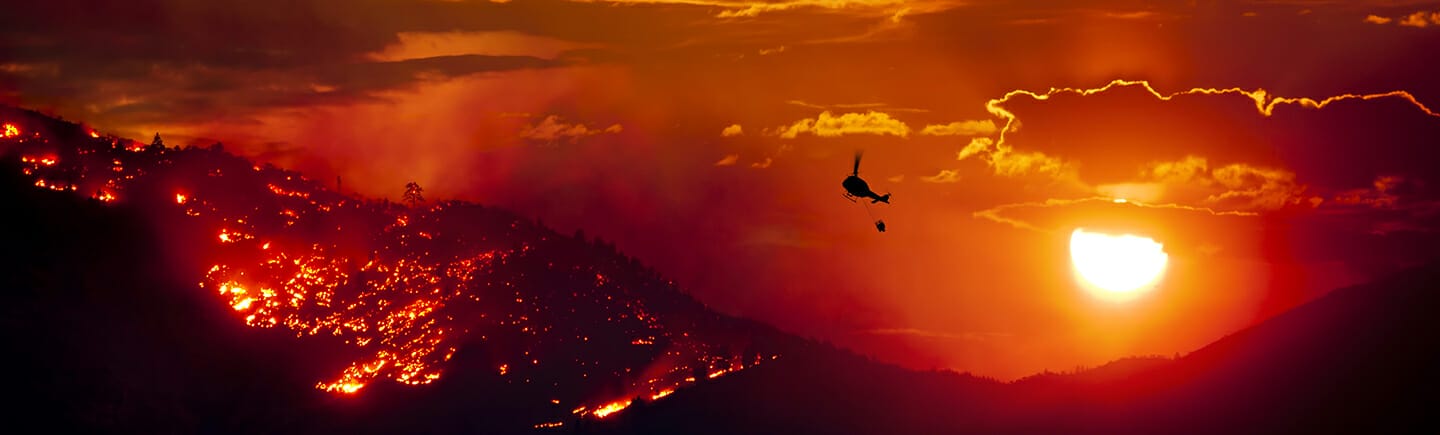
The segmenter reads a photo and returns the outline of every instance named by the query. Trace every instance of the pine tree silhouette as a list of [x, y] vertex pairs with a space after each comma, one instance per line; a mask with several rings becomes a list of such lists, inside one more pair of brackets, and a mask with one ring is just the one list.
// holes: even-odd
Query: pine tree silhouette
[[403, 196], [403, 200], [412, 207], [425, 201], [422, 195], [423, 189], [417, 183], [412, 181], [406, 184], [406, 190]]

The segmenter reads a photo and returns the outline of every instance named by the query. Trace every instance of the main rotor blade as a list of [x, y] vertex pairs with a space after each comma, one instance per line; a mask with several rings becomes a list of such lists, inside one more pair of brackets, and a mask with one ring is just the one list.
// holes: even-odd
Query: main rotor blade
[[858, 169], [860, 165], [861, 158], [863, 155], [863, 151], [857, 151], [855, 154], [853, 175], [858, 176]]

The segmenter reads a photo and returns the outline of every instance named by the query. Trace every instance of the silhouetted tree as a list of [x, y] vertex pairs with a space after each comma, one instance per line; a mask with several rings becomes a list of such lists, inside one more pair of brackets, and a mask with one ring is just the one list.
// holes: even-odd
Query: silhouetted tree
[[149, 147], [149, 149], [153, 150], [157, 150], [164, 149], [165, 145], [158, 131], [154, 136], [153, 140]]
[[424, 201], [422, 194], [423, 190], [417, 183], [412, 181], [406, 184], [406, 190], [403, 197], [403, 200], [412, 207]]

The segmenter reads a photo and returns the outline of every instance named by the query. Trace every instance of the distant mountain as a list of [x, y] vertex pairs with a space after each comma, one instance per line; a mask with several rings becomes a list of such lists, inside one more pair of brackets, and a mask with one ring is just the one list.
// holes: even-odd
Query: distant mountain
[[19, 433], [125, 432], [156, 433], [1101, 433], [1434, 433], [1437, 354], [1438, 265], [1417, 269], [1365, 286], [1342, 289], [1179, 358], [1129, 358], [1078, 373], [1042, 373], [1009, 384], [965, 374], [906, 370], [710, 311], [641, 263], [581, 234], [563, 235], [503, 210], [460, 202], [420, 202], [404, 205], [345, 196], [293, 172], [254, 163], [214, 147], [179, 149], [100, 135], [86, 127], [5, 107], [0, 110], [0, 199], [9, 211], [0, 242], [0, 341], [11, 406], [0, 407], [0, 416]]
[[1440, 265], [1432, 264], [1365, 285], [1340, 289], [1300, 307], [1218, 341], [1181, 358], [1129, 358], [1078, 373], [1037, 375], [1002, 385], [952, 373], [909, 372], [851, 356], [806, 352], [690, 391], [687, 395], [621, 416], [611, 433], [985, 433], [1092, 434], [1343, 433], [1440, 433], [1435, 395], [1440, 389], [1440, 333], [1435, 320], [1440, 312]]

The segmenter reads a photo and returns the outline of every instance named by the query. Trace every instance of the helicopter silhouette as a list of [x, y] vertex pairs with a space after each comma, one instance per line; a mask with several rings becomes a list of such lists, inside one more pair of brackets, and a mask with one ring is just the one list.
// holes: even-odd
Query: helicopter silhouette
[[858, 171], [863, 153], [857, 152], [855, 156], [853, 173], [842, 181], [842, 187], [846, 190], [844, 196], [853, 202], [860, 198], [867, 198], [871, 199], [871, 203], [883, 202], [889, 205], [890, 194], [879, 195], [872, 191], [867, 182], [858, 176]]
[[[862, 155], [862, 152], [857, 152], [855, 156], [853, 172], [842, 181], [842, 186], [845, 190], [843, 196], [852, 202], [857, 202], [858, 199], [865, 198], [871, 199], [871, 204], [882, 202], [889, 204], [890, 194], [880, 195], [871, 190], [867, 182], [858, 176], [858, 171]], [[886, 223], [882, 220], [876, 220], [874, 224], [879, 232], [884, 233], [886, 230]], [[867, 205], [867, 214], [870, 213]], [[872, 214], [870, 218], [874, 218]]]

